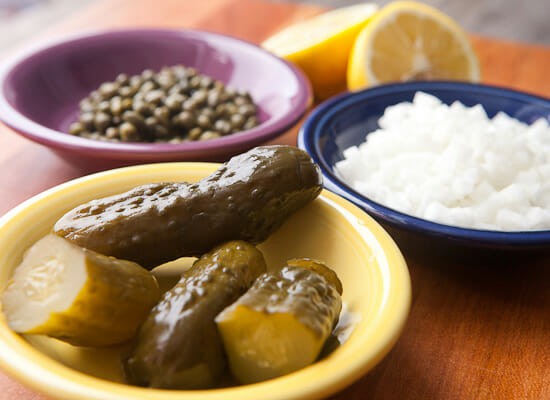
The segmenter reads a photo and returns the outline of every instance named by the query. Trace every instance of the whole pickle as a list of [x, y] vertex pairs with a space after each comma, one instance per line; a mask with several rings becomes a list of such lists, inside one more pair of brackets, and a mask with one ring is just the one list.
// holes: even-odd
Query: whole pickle
[[185, 256], [199, 256], [219, 244], [231, 240], [244, 240], [254, 244], [261, 243], [285, 221], [288, 216], [318, 196], [322, 187], [322, 179], [319, 169], [306, 152], [292, 146], [265, 146], [255, 148], [231, 159], [211, 175], [196, 183], [158, 183], [140, 186], [124, 193], [92, 201], [70, 211], [55, 224], [54, 232], [82, 246], [110, 256], [134, 261], [147, 268], [153, 268], [161, 263]]
[[234, 301], [250, 287], [256, 278], [266, 270], [263, 254], [252, 245], [242, 241], [232, 241], [217, 247], [197, 260], [189, 270], [185, 271], [180, 280], [161, 300], [153, 309], [139, 331], [135, 347], [131, 355], [124, 363], [127, 379], [131, 384], [160, 388], [188, 389], [207, 388], [215, 385], [225, 369], [225, 357], [221, 340], [214, 321], [217, 314]]
[[322, 263], [309, 259], [294, 259], [287, 262], [287, 266], [278, 271], [262, 274], [245, 294], [219, 314], [215, 320], [222, 338], [232, 374], [241, 383], [248, 384], [278, 377], [300, 369], [315, 361], [338, 320], [342, 305], [341, 295], [342, 285], [335, 273]]

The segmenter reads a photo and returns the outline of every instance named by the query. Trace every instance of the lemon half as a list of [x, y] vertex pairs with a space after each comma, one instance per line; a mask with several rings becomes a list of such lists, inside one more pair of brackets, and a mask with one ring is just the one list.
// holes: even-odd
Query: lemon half
[[291, 25], [272, 36], [262, 43], [263, 47], [271, 52], [296, 64], [302, 69], [311, 81], [316, 99], [323, 99], [346, 89], [346, 75], [349, 53], [358, 34], [379, 8], [374, 4], [366, 3], [332, 10], [295, 24]]
[[347, 74], [348, 89], [353, 90], [388, 82], [416, 80], [445, 80], [480, 81], [480, 72], [478, 60], [466, 34], [456, 22], [438, 10], [421, 3], [410, 1], [397, 1], [387, 5], [376, 14], [358, 36], [351, 51]]

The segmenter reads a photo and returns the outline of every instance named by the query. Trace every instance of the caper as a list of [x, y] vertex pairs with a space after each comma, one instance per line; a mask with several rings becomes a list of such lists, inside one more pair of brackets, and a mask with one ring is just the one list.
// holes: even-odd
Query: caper
[[191, 140], [198, 140], [198, 139], [201, 135], [203, 131], [201, 128], [197, 127], [195, 127], [190, 130], [188, 134], [188, 138]]
[[85, 112], [81, 114], [80, 113], [79, 122], [88, 130], [89, 130], [93, 128], [95, 116], [94, 113], [90, 112]]
[[241, 128], [244, 124], [246, 120], [245, 119], [241, 114], [232, 114], [230, 118], [230, 122], [233, 127], [237, 129]]
[[187, 75], [187, 69], [182, 65], [177, 65], [171, 68], [175, 76], [179, 79], [185, 78]]
[[143, 101], [138, 101], [134, 100], [133, 105], [133, 110], [140, 114], [144, 116], [148, 116], [152, 114], [152, 109], [148, 104]]
[[110, 112], [114, 115], [119, 115], [121, 114], [123, 110], [122, 105], [122, 100], [120, 96], [115, 96], [111, 98], [110, 103], [110, 109], [109, 107]]
[[80, 114], [78, 120], [69, 126], [69, 133], [98, 140], [119, 141], [140, 141], [179, 142], [193, 140], [206, 140], [226, 135], [256, 126], [258, 122], [256, 115], [257, 109], [248, 92], [226, 87], [224, 83], [209, 76], [199, 74], [195, 68], [178, 65], [169, 67], [164, 67], [157, 73], [148, 69], [137, 75], [118, 74], [113, 81], [103, 83], [80, 102]]
[[170, 112], [167, 106], [160, 106], [155, 109], [153, 115], [161, 122], [166, 125], [168, 125], [170, 121]]
[[214, 82], [212, 78], [207, 76], [203, 76], [201, 77], [200, 86], [204, 88], [209, 88], [213, 83]]
[[217, 116], [221, 117], [225, 117], [228, 116], [228, 115], [225, 102], [221, 104], [218, 104], [215, 108], [215, 112]]
[[255, 107], [250, 104], [245, 104], [238, 107], [238, 112], [243, 115], [247, 117], [249, 117], [255, 115], [256, 113]]
[[100, 112], [95, 115], [94, 121], [94, 125], [97, 131], [102, 132], [104, 132], [106, 128], [110, 125], [111, 121], [111, 118], [108, 113]]
[[214, 109], [209, 107], [206, 107], [200, 110], [201, 115], [202, 114], [205, 115], [211, 119], [212, 120], [214, 120], [216, 117], [216, 113]]
[[214, 128], [221, 133], [221, 134], [226, 135], [230, 133], [232, 128], [231, 124], [228, 121], [224, 120], [217, 120], [214, 124]]
[[159, 86], [165, 90], [166, 90], [173, 86], [175, 82], [175, 80], [173, 76], [166, 74], [162, 74], [158, 76], [156, 80]]
[[173, 93], [168, 96], [165, 101], [166, 106], [170, 109], [170, 110], [175, 111], [181, 110], [182, 104], [185, 100], [185, 97], [179, 93]]
[[121, 86], [119, 90], [119, 94], [122, 98], [126, 98], [131, 97], [137, 92], [137, 88], [136, 88], [129, 86]]
[[184, 101], [182, 105], [183, 110], [189, 111], [193, 111], [197, 109], [198, 107], [198, 103], [193, 99], [189, 99], [185, 101]]
[[225, 93], [228, 99], [233, 99], [235, 96], [237, 92], [234, 89], [230, 88], [226, 88]]
[[85, 129], [82, 123], [78, 122], [73, 122], [69, 127], [69, 133], [73, 135], [78, 135], [85, 131]]
[[191, 129], [195, 123], [195, 119], [192, 113], [188, 111], [183, 111], [178, 114], [178, 115], [174, 117], [174, 124], [183, 127], [187, 129]]
[[106, 100], [104, 100], [99, 103], [97, 107], [99, 111], [104, 112], [109, 112], [110, 110], [110, 102]]
[[129, 86], [133, 89], [137, 91], [140, 86], [142, 85], [143, 81], [142, 77], [138, 75], [136, 75], [129, 78]]
[[94, 105], [90, 98], [85, 98], [79, 103], [80, 109], [83, 112], [89, 112], [94, 110]]
[[143, 117], [143, 116], [136, 112], [132, 111], [125, 111], [122, 115], [122, 120], [126, 122], [130, 123], [137, 128], [144, 128], [145, 126], [145, 121]]
[[231, 103], [226, 103], [225, 106], [227, 115], [233, 115], [239, 113], [238, 107], [235, 104]]
[[196, 120], [196, 121], [200, 128], [210, 128], [212, 124], [211, 120], [208, 116], [204, 114], [199, 114]]
[[118, 75], [117, 76], [115, 79], [116, 82], [121, 85], [126, 85], [129, 81], [129, 77], [127, 74], [123, 73], [122, 73]]
[[107, 128], [105, 132], [105, 136], [110, 139], [116, 139], [120, 138], [119, 129], [111, 126], [112, 127]]
[[137, 128], [132, 124], [128, 122], [123, 122], [120, 126], [119, 131], [121, 140], [126, 141], [130, 141], [134, 140], [137, 136]]
[[216, 107], [220, 102], [220, 95], [221, 91], [218, 89], [213, 88], [208, 94], [208, 98], [207, 101], [208, 105], [212, 107]]
[[133, 103], [132, 99], [128, 98], [123, 98], [121, 102], [121, 106], [122, 110], [127, 111], [125, 110], [130, 110], [132, 107]]
[[102, 100], [102, 95], [98, 92], [100, 91], [94, 90], [89, 94], [89, 98], [93, 101], [91, 102], [97, 103]]
[[150, 117], [145, 118], [144, 123], [145, 121], [145, 125], [151, 130], [155, 130], [154, 129], [158, 124], [159, 123], [156, 117], [152, 116], [148, 116]]
[[199, 76], [195, 75], [189, 79], [189, 86], [194, 89], [198, 89], [199, 88], [201, 83], [201, 79]]
[[139, 91], [145, 94], [151, 91], [156, 89], [156, 85], [153, 81], [149, 80], [143, 82], [139, 89]]
[[166, 137], [169, 135], [169, 131], [168, 130], [165, 126], [158, 124], [154, 129], [155, 135], [157, 138], [161, 138]]
[[244, 97], [238, 96], [233, 99], [235, 100], [233, 100], [236, 105], [241, 106], [247, 104], [248, 104], [248, 102]]
[[199, 140], [208, 140], [221, 137], [220, 133], [219, 133], [215, 131], [207, 130], [209, 131], [205, 131], [200, 135]]
[[247, 130], [252, 128], [256, 126], [257, 125], [257, 121], [255, 117], [250, 117], [245, 123], [243, 127], [244, 130]]
[[119, 86], [117, 83], [111, 82], [107, 82], [100, 85], [99, 90], [100, 94], [102, 95], [104, 99], [108, 99], [115, 95], [117, 91]]
[[207, 99], [208, 95], [206, 90], [202, 89], [198, 89], [197, 91], [193, 93], [192, 98], [195, 101], [200, 105], [204, 103]]
[[162, 90], [152, 90], [145, 95], [145, 101], [150, 104], [157, 105], [161, 103], [165, 96]]
[[150, 69], [146, 69], [141, 73], [141, 77], [144, 81], [149, 80], [154, 77], [154, 71]]

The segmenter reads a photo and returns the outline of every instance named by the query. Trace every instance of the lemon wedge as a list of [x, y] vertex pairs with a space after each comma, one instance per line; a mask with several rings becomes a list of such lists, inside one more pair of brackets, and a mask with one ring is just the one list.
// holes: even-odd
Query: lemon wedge
[[416, 80], [445, 80], [480, 81], [480, 72], [478, 60], [466, 34], [456, 22], [438, 10], [421, 3], [410, 1], [396, 1], [382, 8], [359, 34], [351, 51], [347, 74], [348, 89], [353, 90], [388, 82]]
[[308, 77], [312, 85], [316, 99], [324, 99], [346, 89], [346, 73], [349, 55], [350, 51], [357, 36], [361, 30], [378, 9], [376, 4], [367, 3], [332, 10], [292, 25], [280, 31], [263, 42], [262, 46], [273, 53], [294, 63], [300, 67]]

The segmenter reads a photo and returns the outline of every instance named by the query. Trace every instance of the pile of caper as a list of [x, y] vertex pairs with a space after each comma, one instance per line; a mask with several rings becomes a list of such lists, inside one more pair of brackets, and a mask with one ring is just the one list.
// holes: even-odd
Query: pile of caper
[[221, 82], [199, 72], [194, 68], [178, 65], [162, 68], [158, 73], [148, 69], [137, 75], [129, 76], [123, 73], [117, 76], [114, 81], [104, 83], [80, 102], [80, 113], [77, 121], [70, 125], [68, 133], [91, 139], [111, 141], [138, 142], [164, 142], [177, 143], [186, 141], [207, 140], [246, 130], [258, 125], [257, 108], [248, 92], [234, 90], [227, 87]]

